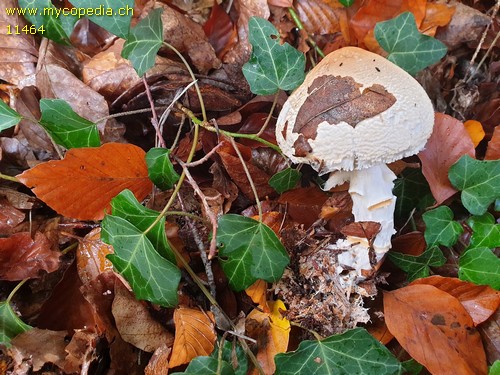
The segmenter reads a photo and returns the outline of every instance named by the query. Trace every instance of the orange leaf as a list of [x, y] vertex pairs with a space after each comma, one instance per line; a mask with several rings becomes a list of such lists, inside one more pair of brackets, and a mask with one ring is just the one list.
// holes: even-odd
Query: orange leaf
[[450, 294], [459, 300], [472, 318], [475, 326], [487, 320], [497, 309], [500, 304], [500, 292], [496, 291], [488, 286], [478, 285], [455, 278], [438, 276], [430, 276], [432, 277], [422, 278], [415, 281], [410, 285], [420, 284], [431, 285]]
[[419, 28], [421, 32], [425, 34], [430, 36], [434, 36], [436, 32], [438, 27], [442, 27], [447, 25], [450, 21], [455, 11], [455, 7], [451, 7], [446, 4], [428, 3], [427, 4], [425, 16]]
[[213, 314], [209, 312], [205, 313], [195, 309], [180, 307], [174, 311], [174, 319], [176, 331], [169, 367], [172, 368], [189, 362], [194, 358], [198, 356], [207, 356], [213, 351], [215, 343], [216, 337], [214, 326], [214, 319]]
[[245, 290], [246, 294], [252, 299], [252, 301], [262, 307], [263, 311], [267, 313], [271, 311], [268, 305], [266, 296], [267, 292], [267, 282], [263, 280], [258, 280]]
[[100, 240], [100, 228], [96, 228], [86, 235], [80, 242], [76, 252], [77, 269], [80, 278], [84, 284], [87, 284], [96, 278], [100, 274], [108, 270], [112, 270], [113, 268], [112, 264], [106, 257], [106, 255], [113, 253], [113, 249], [111, 245], [106, 244]]
[[478, 121], [472, 120], [468, 120], [464, 122], [464, 126], [472, 141], [475, 147], [479, 146], [478, 145], [485, 136], [485, 133], [481, 123]]
[[499, 125], [494, 128], [493, 134], [491, 139], [488, 143], [487, 152], [486, 150], [485, 160], [496, 160], [500, 159], [500, 125]]
[[384, 293], [384, 314], [387, 327], [406, 351], [417, 361], [426, 367], [430, 373], [444, 375], [487, 374], [488, 370], [485, 353], [479, 332], [475, 329], [473, 320], [458, 300], [449, 294], [433, 286], [427, 285], [411, 285], [391, 292]]
[[112, 198], [125, 189], [130, 189], [139, 201], [143, 200], [151, 190], [152, 184], [148, 177], [147, 167], [145, 161], [145, 152], [140, 148], [130, 144], [109, 143], [97, 148], [81, 148], [69, 150], [63, 160], [51, 161], [37, 165], [17, 176], [22, 183], [31, 188], [38, 197], [61, 215], [81, 220], [99, 220], [104, 217], [105, 209], [110, 213], [109, 205]]
[[466, 154], [475, 158], [475, 148], [462, 122], [448, 115], [436, 112], [433, 132], [424, 149], [418, 155], [422, 163], [422, 171], [429, 185], [437, 205], [442, 203], [457, 192], [452, 186], [448, 178], [448, 172], [450, 167], [462, 156]]

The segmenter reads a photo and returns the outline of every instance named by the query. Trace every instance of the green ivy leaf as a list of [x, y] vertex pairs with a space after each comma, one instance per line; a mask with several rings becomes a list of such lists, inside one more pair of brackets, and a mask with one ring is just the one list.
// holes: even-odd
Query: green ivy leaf
[[258, 279], [274, 282], [280, 279], [290, 259], [284, 247], [274, 232], [266, 225], [253, 219], [239, 215], [228, 214], [220, 217], [218, 222], [217, 239], [219, 246], [219, 255], [221, 266], [229, 281], [230, 286], [237, 291], [241, 291], [248, 287]]
[[277, 173], [270, 178], [268, 182], [270, 186], [280, 194], [286, 191], [291, 189], [295, 186], [302, 176], [301, 172], [295, 169], [289, 168], [284, 169], [284, 170]]
[[123, 47], [121, 55], [125, 58], [130, 60], [138, 75], [141, 76], [155, 64], [155, 60], [157, 53], [163, 42], [163, 27], [161, 17], [162, 9], [158, 8], [153, 10], [133, 28], [131, 29], [129, 34]]
[[[24, 17], [33, 24], [37, 29], [44, 25], [45, 33], [44, 31], [43, 36], [58, 43], [70, 46], [69, 37], [78, 18], [74, 16], [61, 14], [61, 11], [52, 4], [51, 0], [19, 0], [18, 4], [20, 8], [27, 8]], [[38, 10], [36, 14], [31, 14], [30, 11], [34, 9]]]
[[481, 161], [474, 159], [467, 155], [464, 155], [450, 168], [448, 173], [449, 179], [453, 186], [461, 191], [461, 199], [464, 206], [472, 215], [481, 215], [485, 213], [491, 203], [500, 198], [500, 160], [488, 161]]
[[459, 277], [461, 280], [470, 281], [479, 285], [488, 285], [497, 290], [500, 290], [500, 259], [489, 249], [485, 247], [480, 247], [467, 250], [461, 255], [459, 262]]
[[71, 3], [78, 8], [89, 8], [99, 11], [99, 14], [90, 15], [86, 15], [86, 18], [110, 32], [119, 37], [126, 39], [128, 35], [131, 21], [133, 14], [134, 0], [71, 0]]
[[21, 115], [11, 108], [4, 102], [0, 99], [0, 131], [7, 129], [16, 125], [21, 121], [22, 117]]
[[248, 371], [248, 359], [246, 354], [243, 348], [236, 342], [232, 342], [225, 340], [221, 349], [220, 342], [218, 342], [210, 356], [215, 359], [219, 359], [219, 351], [222, 350], [221, 356], [222, 360], [237, 367], [233, 368], [234, 372], [234, 375], [246, 375]]
[[173, 307], [178, 303], [177, 290], [181, 275], [178, 267], [158, 254], [145, 234], [126, 220], [117, 216], [107, 215], [102, 222], [101, 240], [113, 246], [115, 254], [110, 254], [106, 257], [111, 261], [118, 272], [122, 274], [129, 283], [138, 299], [147, 300], [165, 307]]
[[[111, 203], [113, 215], [124, 219], [133, 225], [138, 229], [143, 232], [147, 230], [157, 218], [159, 214], [158, 212], [147, 208], [140, 204], [134, 195], [130, 190], [126, 189], [112, 199]], [[176, 265], [176, 258], [168, 242], [165, 231], [165, 217], [162, 217], [160, 220], [146, 235], [157, 252], [172, 263]]]
[[412, 211], [416, 208], [422, 209], [425, 208], [430, 199], [433, 199], [429, 186], [420, 169], [412, 169], [408, 168], [401, 173], [401, 177], [397, 178], [394, 182], [393, 194], [397, 197], [395, 209], [395, 216], [396, 220], [404, 222], [407, 220]]
[[446, 46], [438, 40], [429, 36], [420, 33], [417, 28], [414, 15], [410, 12], [405, 12], [390, 20], [377, 23], [374, 30], [374, 34], [377, 41], [384, 50], [390, 54], [386, 58], [413, 75], [424, 68], [437, 62], [446, 54], [447, 50]]
[[151, 148], [146, 155], [146, 161], [148, 169], [148, 174], [150, 179], [156, 186], [162, 190], [167, 190], [171, 189], [180, 177], [174, 169], [173, 165], [170, 159], [170, 150], [163, 148]]
[[453, 246], [457, 242], [458, 238], [463, 231], [463, 227], [457, 222], [453, 220], [453, 211], [447, 206], [442, 206], [423, 214], [423, 219], [426, 225], [424, 236], [428, 247], [436, 245], [441, 245], [449, 247]]
[[368, 375], [399, 374], [402, 369], [401, 365], [388, 349], [362, 328], [355, 328], [342, 334], [331, 336], [321, 341], [303, 340], [296, 351], [284, 354], [280, 353], [275, 356], [276, 370], [275, 375], [307, 375], [312, 374], [321, 375], [325, 374], [346, 375]]
[[256, 17], [251, 17], [249, 21], [249, 40], [253, 47], [252, 54], [249, 60], [242, 68], [244, 75], [250, 86], [251, 91], [255, 94], [260, 95], [268, 95], [276, 93], [279, 89], [286, 90], [292, 90], [299, 86], [304, 80], [305, 58], [304, 54], [300, 52], [287, 43], [280, 45], [280, 35], [272, 23], [262, 18]]
[[410, 282], [416, 279], [429, 276], [430, 272], [430, 267], [439, 267], [446, 263], [446, 259], [441, 251], [436, 245], [427, 249], [425, 252], [418, 256], [413, 256], [396, 252], [389, 252], [389, 257], [394, 264], [408, 274], [408, 281]]
[[86, 119], [79, 116], [66, 101], [59, 99], [42, 99], [40, 102], [40, 107], [42, 114], [39, 124], [47, 131], [56, 143], [68, 149], [72, 148], [89, 147], [100, 147], [100, 142], [98, 130], [96, 124]]
[[179, 374], [188, 375], [233, 375], [235, 374], [230, 364], [222, 359], [219, 369], [219, 363], [218, 359], [210, 356], [200, 356], [193, 358], [187, 367], [184, 372], [176, 372], [170, 375], [181, 375]]
[[414, 375], [419, 375], [423, 370], [424, 368], [425, 367], [413, 359], [411, 359], [401, 363], [403, 367], [403, 370], [405, 374]]
[[10, 347], [11, 339], [19, 334], [24, 332], [30, 330], [32, 327], [24, 323], [16, 314], [12, 309], [7, 301], [2, 301], [4, 302], [0, 302], [0, 344]]
[[344, 7], [348, 7], [352, 5], [354, 2], [354, 0], [339, 0], [339, 1]]
[[493, 249], [500, 246], [500, 225], [496, 223], [494, 216], [489, 213], [485, 213], [484, 215], [480, 216], [472, 216], [467, 220], [467, 224], [472, 228], [473, 232], [470, 241], [469, 248], [484, 247], [488, 248]]
[[500, 375], [500, 360], [496, 360], [492, 365], [489, 370], [489, 371], [488, 375]]

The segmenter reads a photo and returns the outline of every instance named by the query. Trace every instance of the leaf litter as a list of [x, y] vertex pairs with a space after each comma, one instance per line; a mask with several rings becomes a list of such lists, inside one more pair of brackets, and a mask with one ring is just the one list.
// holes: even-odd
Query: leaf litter
[[[329, 373], [398, 373], [404, 364], [367, 332], [413, 357], [432, 373], [485, 373], [500, 351], [494, 332], [499, 306], [498, 251], [498, 99], [496, 84], [498, 48], [492, 44], [499, 23], [490, 16], [499, 10], [487, 2], [437, 4], [423, 0], [388, 3], [376, 0], [347, 2], [334, 0], [266, 1], [237, 1], [233, 5], [169, 1], [154, 8], [151, 1], [136, 1], [133, 18], [93, 18], [99, 26], [83, 18], [72, 33], [74, 18], [50, 19], [46, 36], [67, 45], [29, 35], [8, 35], [1, 31], [0, 86], [0, 247], [1, 269], [0, 336], [6, 365], [11, 372], [92, 373], [102, 371], [133, 374], [190, 373]], [[396, 174], [396, 227], [391, 254], [351, 285], [335, 277], [346, 265], [338, 264], [339, 254], [350, 250], [330, 246], [345, 235], [373, 242], [380, 224], [375, 222], [354, 222], [347, 184], [327, 193], [320, 189], [324, 182], [308, 165], [294, 166], [277, 150], [274, 126], [287, 96], [323, 54], [345, 46], [358, 46], [381, 54], [411, 72], [427, 90], [437, 110], [433, 135], [420, 155], [393, 167]], [[178, 54], [162, 42], [173, 44], [193, 71], [198, 82], [172, 103], [193, 78]], [[2, 15], [0, 25], [25, 25], [23, 18]], [[394, 29], [415, 41], [412, 52], [395, 36]], [[417, 52], [426, 44], [437, 52], [434, 60]], [[368, 297], [384, 293], [384, 306], [375, 307]], [[315, 99], [302, 112], [305, 118], [318, 110]], [[343, 120], [351, 118], [342, 107], [335, 109]], [[73, 1], [75, 7], [100, 1]], [[208, 251], [212, 242], [217, 245], [217, 254]], [[18, 6], [16, 1], [8, 0], [6, 6]], [[30, 19], [38, 28], [41, 19]]]

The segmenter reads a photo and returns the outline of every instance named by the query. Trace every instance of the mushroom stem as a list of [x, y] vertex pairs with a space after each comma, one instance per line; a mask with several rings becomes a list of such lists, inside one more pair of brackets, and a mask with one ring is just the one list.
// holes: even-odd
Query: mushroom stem
[[[392, 193], [396, 175], [383, 163], [365, 169], [350, 171], [340, 171], [332, 173], [325, 185], [325, 189], [329, 189], [346, 181], [350, 181], [349, 192], [353, 201], [353, 213], [356, 222], [365, 221], [377, 222], [381, 224], [381, 229], [372, 244], [378, 262], [391, 247], [391, 237], [395, 233], [393, 220], [396, 198]], [[358, 276], [362, 276], [361, 270], [371, 270], [368, 240], [361, 238], [348, 236], [346, 240], [352, 245], [352, 251], [341, 254], [338, 262], [356, 269]]]

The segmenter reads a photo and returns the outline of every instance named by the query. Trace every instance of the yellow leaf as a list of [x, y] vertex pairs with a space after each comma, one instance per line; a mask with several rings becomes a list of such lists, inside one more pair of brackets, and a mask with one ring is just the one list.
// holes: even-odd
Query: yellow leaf
[[278, 300], [276, 301], [268, 301], [268, 303], [271, 308], [270, 320], [271, 322], [271, 332], [276, 348], [278, 352], [286, 352], [288, 345], [290, 330], [290, 321], [285, 318], [281, 315], [280, 311], [286, 311], [286, 308], [282, 300]]
[[485, 136], [485, 133], [481, 123], [478, 121], [472, 120], [468, 120], [464, 122], [464, 126], [474, 144], [474, 147], [477, 147], [478, 145]]
[[252, 301], [260, 306], [265, 313], [270, 312], [270, 309], [268, 305], [266, 300], [267, 288], [267, 282], [263, 280], [258, 280], [245, 290], [246, 294], [252, 299]]

